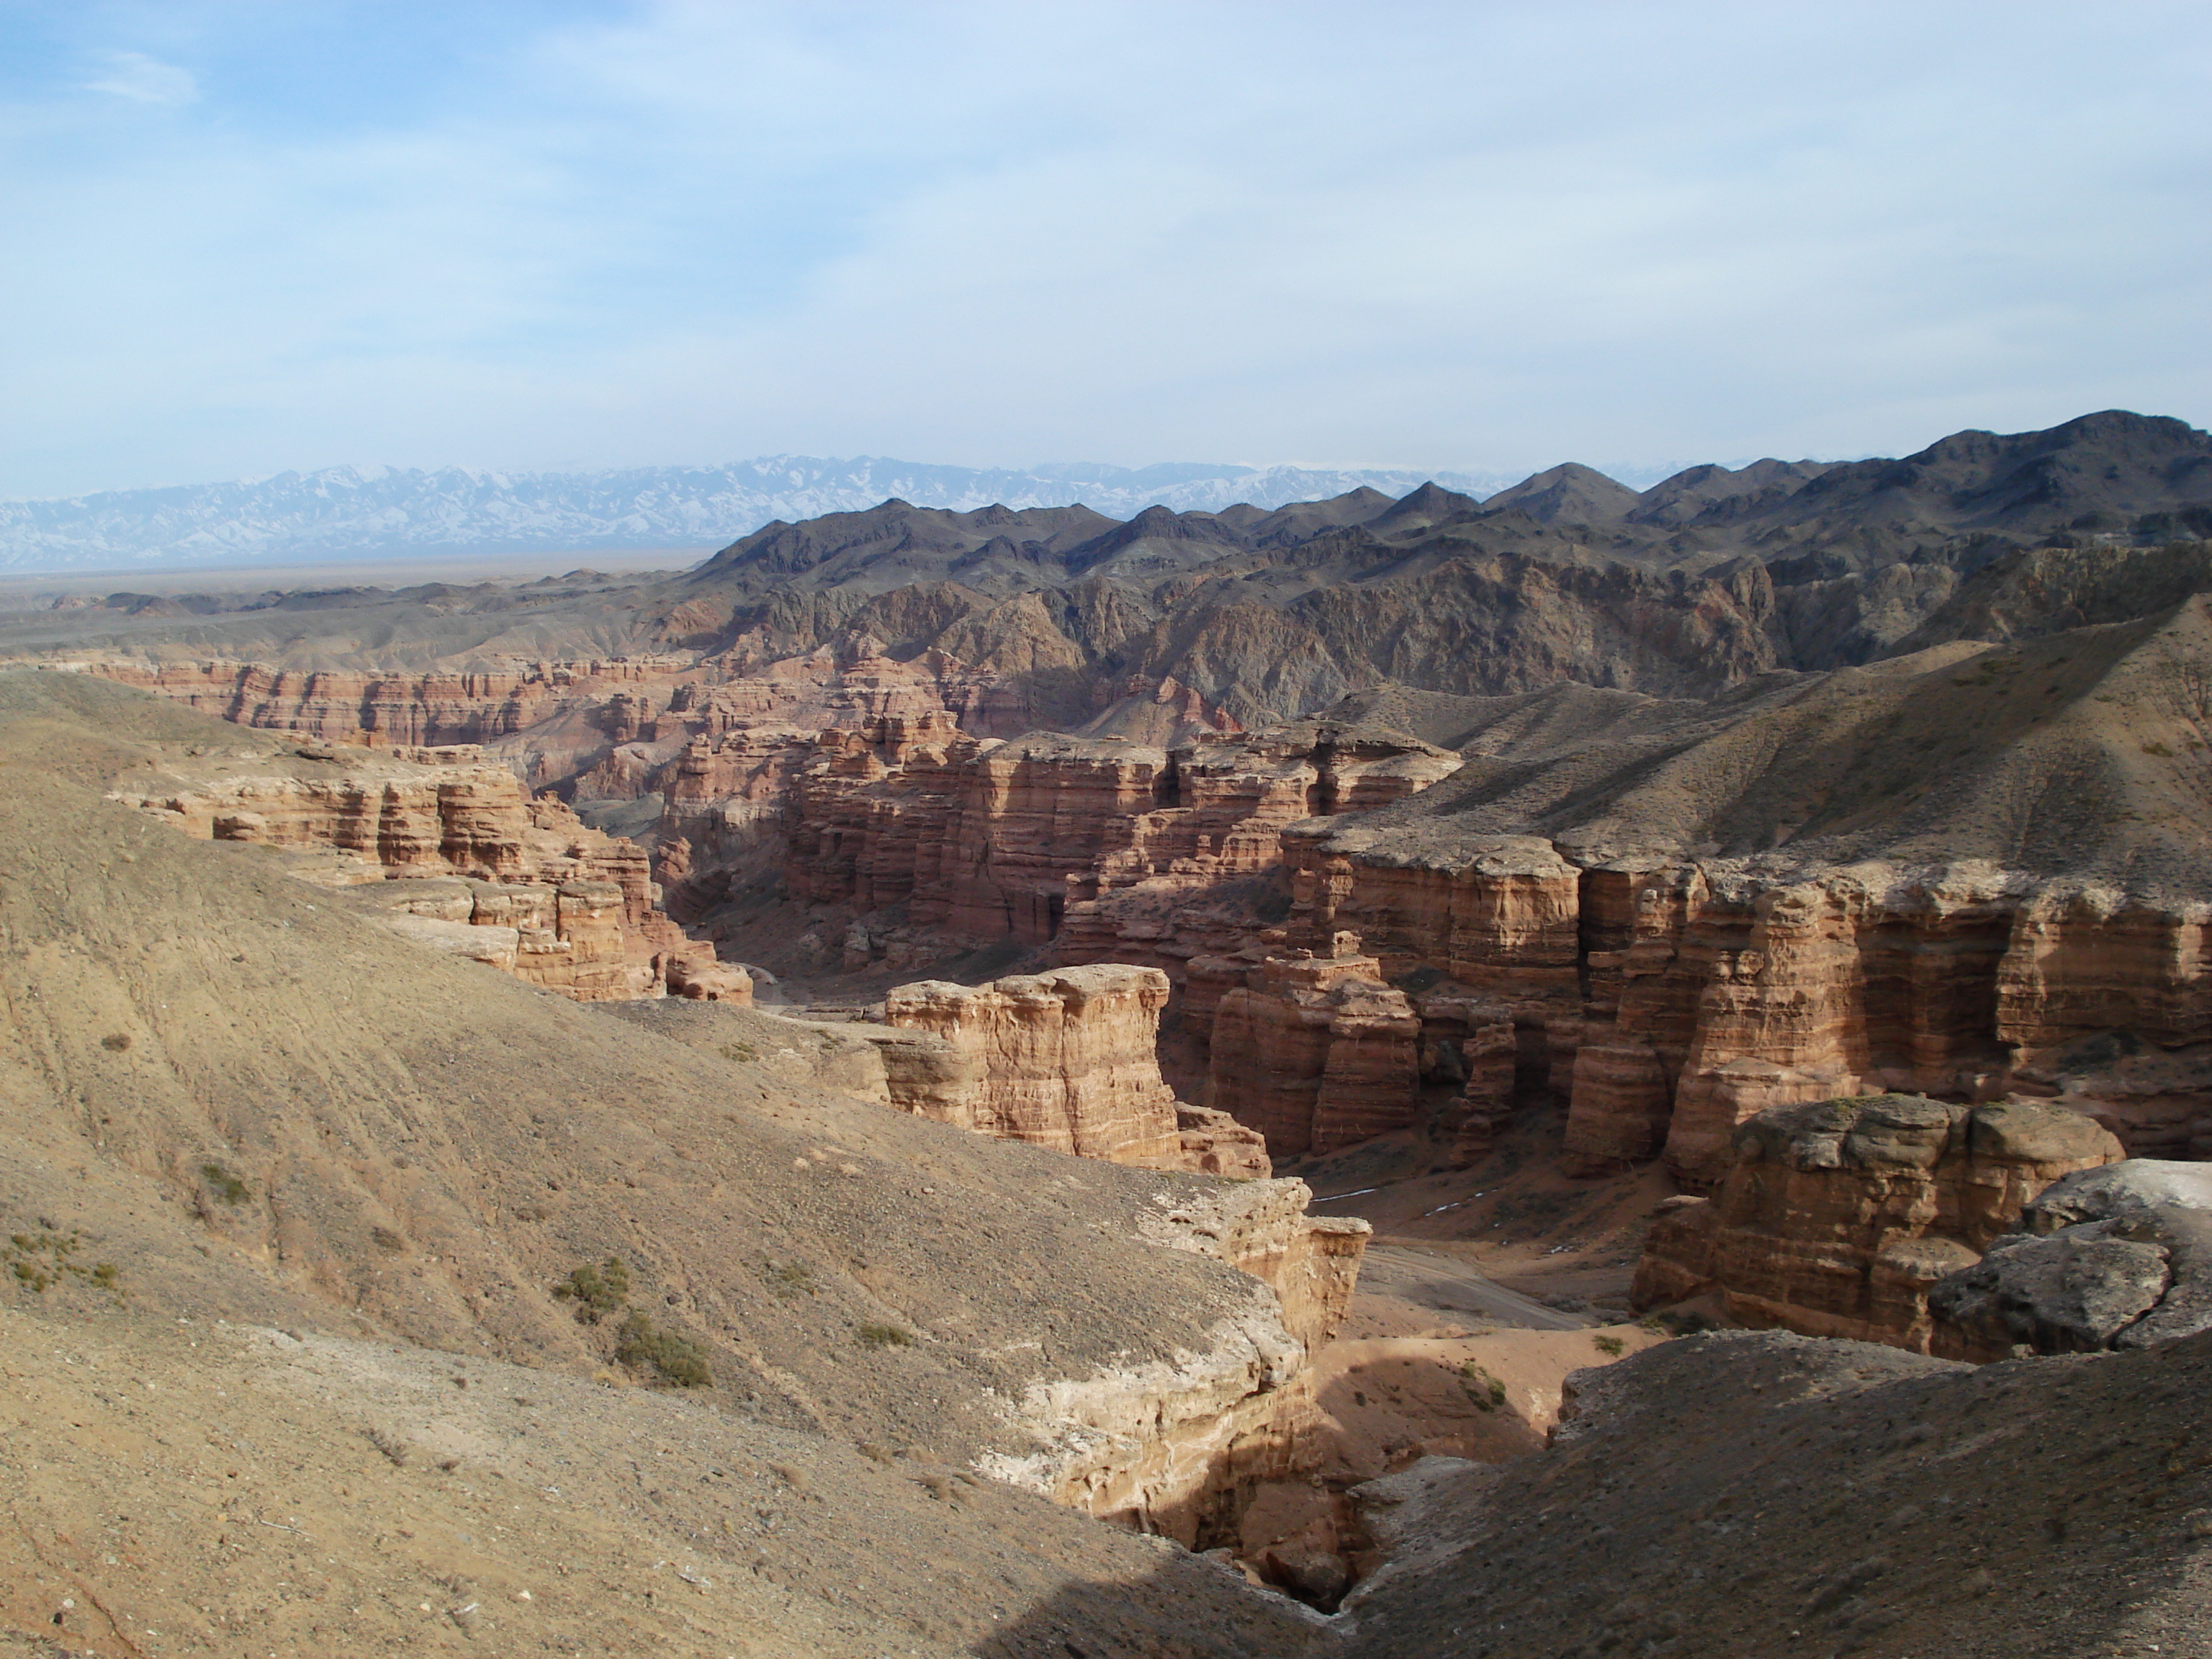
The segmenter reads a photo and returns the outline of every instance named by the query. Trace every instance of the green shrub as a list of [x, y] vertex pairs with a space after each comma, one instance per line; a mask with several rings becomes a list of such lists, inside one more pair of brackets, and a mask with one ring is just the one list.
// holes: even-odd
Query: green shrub
[[1595, 1345], [1600, 1352], [1610, 1357], [1618, 1357], [1624, 1352], [1625, 1343], [1621, 1338], [1607, 1335], [1600, 1335], [1595, 1339]]
[[553, 1295], [559, 1299], [573, 1299], [578, 1304], [576, 1316], [580, 1322], [594, 1323], [625, 1305], [631, 1288], [628, 1267], [620, 1258], [611, 1256], [597, 1266], [580, 1266], [553, 1287]]
[[634, 1366], [651, 1366], [662, 1379], [678, 1387], [711, 1387], [712, 1380], [704, 1350], [696, 1342], [670, 1332], [660, 1331], [643, 1312], [635, 1310], [629, 1315], [619, 1331], [616, 1356], [623, 1363]]
[[855, 1331], [856, 1340], [863, 1346], [872, 1350], [910, 1346], [915, 1341], [912, 1334], [898, 1327], [888, 1324], [871, 1322], [860, 1325]]
[[230, 1172], [221, 1163], [207, 1162], [200, 1167], [200, 1173], [216, 1197], [226, 1205], [234, 1206], [246, 1202], [251, 1196], [250, 1188], [244, 1181]]
[[72, 1259], [82, 1248], [81, 1234], [74, 1230], [65, 1235], [50, 1231], [12, 1234], [0, 1255], [13, 1279], [26, 1288], [40, 1294], [69, 1279], [88, 1282], [123, 1297], [118, 1270], [112, 1262], [104, 1261], [87, 1266]]
[[1476, 1410], [1487, 1413], [1504, 1406], [1507, 1397], [1506, 1385], [1477, 1362], [1469, 1359], [1461, 1368], [1462, 1384]]

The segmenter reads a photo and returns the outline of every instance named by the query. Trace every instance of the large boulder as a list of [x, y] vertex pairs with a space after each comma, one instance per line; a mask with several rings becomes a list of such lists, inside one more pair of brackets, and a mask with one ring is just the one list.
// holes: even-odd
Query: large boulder
[[2148, 1346], [2212, 1329], [2212, 1165], [2130, 1158], [2063, 1177], [2027, 1202], [2016, 1232], [1994, 1242], [1981, 1262], [1946, 1277], [1929, 1290], [1934, 1352], [1953, 1358], [1988, 1361], [2019, 1352], [2076, 1352]]

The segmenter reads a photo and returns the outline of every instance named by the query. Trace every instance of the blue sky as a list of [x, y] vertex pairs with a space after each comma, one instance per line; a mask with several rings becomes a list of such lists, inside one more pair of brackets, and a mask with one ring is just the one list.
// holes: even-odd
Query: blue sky
[[778, 451], [995, 465], [1210, 459], [1524, 471], [1569, 459], [1641, 468], [1708, 459], [1901, 453], [1966, 425], [2021, 430], [2109, 405], [2212, 420], [2212, 7], [2188, 4], [1456, 4], [783, 5], [1, 0], [0, 496], [52, 495], [354, 463], [532, 469], [720, 461]]

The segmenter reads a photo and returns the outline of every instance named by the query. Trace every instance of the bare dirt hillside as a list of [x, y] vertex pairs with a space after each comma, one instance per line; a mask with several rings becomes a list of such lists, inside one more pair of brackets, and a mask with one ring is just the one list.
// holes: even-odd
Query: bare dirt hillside
[[0, 1532], [0, 1655], [25, 1659], [82, 1655], [668, 1654], [708, 1659], [900, 1655], [1297, 1655], [1316, 1650], [1317, 1621], [1200, 1557], [1100, 1524], [939, 1462], [778, 1427], [672, 1395], [410, 1346], [157, 1314], [147, 1304], [59, 1291], [0, 1306], [0, 1466], [11, 1524]]
[[[161, 1623], [135, 1589], [119, 1604], [158, 1629], [187, 1624], [179, 1596], [215, 1602], [205, 1557], [180, 1557], [168, 1513], [191, 1514], [182, 1449], [263, 1442], [255, 1509], [336, 1519], [331, 1490], [391, 1460], [359, 1436], [383, 1402], [393, 1436], [484, 1448], [532, 1432], [520, 1407], [469, 1415], [541, 1388], [572, 1417], [562, 1455], [580, 1468], [622, 1465], [631, 1430], [595, 1441], [609, 1400], [637, 1401], [692, 1457], [684, 1491], [745, 1452], [750, 1468], [803, 1436], [826, 1462], [811, 1493], [846, 1553], [793, 1545], [824, 1602], [860, 1597], [911, 1646], [970, 1642], [990, 1601], [951, 1607], [940, 1585], [870, 1569], [875, 1497], [848, 1448], [866, 1442], [930, 1505], [968, 1501], [938, 1474], [1009, 1435], [1003, 1403], [1033, 1381], [1209, 1347], [1214, 1322], [1249, 1305], [1257, 1286], [1231, 1269], [1139, 1242], [1133, 1218], [1166, 1178], [967, 1136], [690, 1047], [408, 945], [283, 872], [281, 854], [192, 842], [100, 796], [155, 742], [238, 743], [238, 732], [74, 675], [0, 679], [0, 1204], [20, 1272], [0, 1285], [48, 1403], [17, 1414], [9, 1452], [58, 1509], [17, 1516], [58, 1594], [109, 1596], [131, 1547], [107, 1540], [124, 1513], [169, 1582]], [[303, 1382], [292, 1429], [242, 1379], [287, 1371], [267, 1347], [187, 1345], [217, 1321], [289, 1330], [333, 1367], [327, 1399]], [[558, 1534], [644, 1576], [686, 1531], [648, 1492]], [[698, 1351], [712, 1385], [661, 1395], [604, 1386], [659, 1376], [659, 1364], [617, 1364], [618, 1322], [632, 1311]], [[483, 1369], [459, 1428], [398, 1403], [435, 1365]], [[1206, 1569], [1168, 1648], [1102, 1637], [1092, 1651], [1250, 1651], [1208, 1623]], [[586, 1324], [556, 1285], [612, 1255], [628, 1264], [621, 1305]], [[117, 1385], [232, 1391], [242, 1403], [177, 1419], [151, 1395], [94, 1389], [78, 1347]], [[1041, 1499], [992, 1492], [1012, 1538], [1073, 1537]], [[1026, 1545], [1000, 1582], [1024, 1602], [1066, 1574]], [[1145, 1547], [1093, 1527], [1097, 1576], [1126, 1579]], [[999, 1573], [988, 1528], [953, 1556], [963, 1577]], [[9, 1607], [27, 1641], [60, 1607], [42, 1591]], [[580, 1609], [586, 1651], [623, 1646]], [[246, 1600], [301, 1585], [269, 1577], [239, 1590]], [[1237, 1599], [1221, 1619], [1284, 1619]], [[397, 1536], [398, 1510], [349, 1537]], [[1180, 1596], [1128, 1608], [1133, 1631]], [[538, 1564], [568, 1559], [572, 1545], [545, 1543]], [[240, 1511], [240, 1537], [278, 1539]]]
[[2198, 892], [2212, 842], [2212, 606], [2199, 594], [2150, 616], [1989, 647], [1958, 642], [1822, 675], [1771, 675], [1708, 702], [1671, 702], [1565, 684], [1514, 699], [1458, 699], [1388, 687], [1347, 701], [1339, 717], [1381, 720], [1455, 742], [1468, 763], [1444, 783], [1364, 820], [1410, 849], [1441, 852], [1486, 835], [1536, 832], [1581, 847], [1729, 858], [1766, 854], [1839, 866], [1869, 858], [1935, 862], [1978, 859], [2010, 868], [2156, 890]]
[[2212, 1376], [2212, 1343], [2201, 1339], [2122, 1357], [2008, 1362], [1978, 1370], [1869, 1345], [1747, 1332], [1686, 1338], [1578, 1378], [1581, 1413], [1549, 1453], [1498, 1470], [1427, 1464], [1387, 1482], [1384, 1527], [1405, 1553], [1353, 1598], [1354, 1650], [1382, 1659], [1450, 1653], [1476, 1659], [1553, 1659], [1616, 1653], [1767, 1659], [1767, 1656], [2051, 1656], [2201, 1653], [2212, 1638], [2212, 1432], [2197, 1407]]

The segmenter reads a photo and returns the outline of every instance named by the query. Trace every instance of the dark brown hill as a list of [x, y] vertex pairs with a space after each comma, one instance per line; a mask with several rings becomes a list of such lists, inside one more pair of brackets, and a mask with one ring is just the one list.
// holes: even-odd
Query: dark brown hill
[[1734, 1659], [1771, 1655], [2070, 1658], [2201, 1650], [2212, 1600], [2212, 1445], [2194, 1402], [2212, 1377], [2212, 1342], [2202, 1338], [2124, 1357], [1967, 1367], [1863, 1344], [1735, 1333], [1668, 1343], [1602, 1371], [1578, 1373], [1580, 1419], [1564, 1425], [1553, 1449], [1499, 1471], [1437, 1462], [1382, 1484], [1386, 1527], [1406, 1557], [1358, 1594], [1345, 1617], [1362, 1659], [1558, 1659], [1616, 1652]]
[[0, 617], [0, 649], [11, 657], [245, 661], [277, 668], [479, 674], [536, 662], [653, 656], [710, 677], [798, 658], [951, 658], [958, 672], [991, 677], [1005, 720], [1082, 726], [1127, 696], [1196, 696], [1207, 710], [1246, 724], [1314, 714], [1345, 696], [1388, 683], [1455, 695], [1513, 695], [1564, 680], [1668, 697], [1718, 694], [1774, 672], [1846, 668], [1948, 640], [2002, 640], [2148, 615], [2174, 605], [2207, 580], [2205, 544], [2166, 539], [2212, 514], [2212, 437], [2177, 421], [2107, 410], [2039, 434], [1959, 433], [1904, 459], [1692, 468], [1638, 495], [1580, 466], [1559, 466], [1484, 502], [1429, 484], [1393, 504], [1367, 491], [1264, 513], [1176, 514], [1157, 507], [1121, 525], [1080, 507], [945, 513], [899, 503], [762, 530], [680, 578], [629, 586], [581, 579], [521, 589], [350, 590], [214, 605], [181, 599]]
[[1740, 519], [1774, 506], [1830, 467], [1830, 464], [1807, 461], [1784, 462], [1768, 458], [1736, 470], [1709, 464], [1685, 470], [1642, 492], [1634, 508], [1626, 516], [1638, 523], [1677, 529], [1708, 514], [1724, 520]]
[[1454, 777], [1362, 821], [1407, 859], [1442, 855], [1492, 835], [1539, 833], [1586, 848], [1845, 865], [1873, 857], [1918, 864], [1980, 860], [2008, 868], [2174, 894], [2201, 895], [2212, 849], [2212, 602], [2200, 594], [2161, 614], [1994, 647], [1956, 643], [1826, 675], [1768, 674], [1714, 698], [1662, 700], [1563, 684], [1514, 697], [1455, 699], [1386, 687], [1346, 701], [1334, 717], [1381, 720], [1459, 748], [1469, 760]]
[[1082, 507], [1015, 510], [995, 505], [967, 513], [916, 507], [895, 498], [866, 512], [831, 514], [793, 526], [778, 520], [722, 550], [684, 579], [687, 588], [713, 583], [775, 584], [805, 576], [813, 586], [857, 582], [878, 588], [945, 576], [956, 559], [1001, 542], [1017, 556], [1031, 548], [1041, 556], [1061, 553], [1113, 531], [1115, 521]]
[[2117, 622], [2162, 611], [2212, 586], [2212, 542], [2193, 542], [2153, 547], [2032, 548], [2010, 553], [1973, 574], [1896, 649], [1901, 653], [1957, 639], [2008, 642], [2083, 625]]
[[[1982, 533], [2021, 543], [2067, 532], [2128, 533], [2144, 517], [2212, 502], [2212, 437], [2177, 420], [2108, 410], [2043, 432], [2008, 434], [1970, 431], [1955, 434], [1902, 459], [1860, 461], [1829, 467], [1751, 521], [1777, 547], [1784, 539], [1860, 566], [1886, 555], [1931, 550], [1935, 543]], [[1705, 527], [1725, 509], [1718, 502], [1692, 526]], [[1949, 562], [1979, 562], [1966, 550], [1958, 550]]]
[[1543, 471], [1487, 499], [1482, 505], [1486, 514], [1510, 508], [1539, 522], [1600, 526], [1616, 524], [1634, 514], [1644, 498], [1637, 492], [1589, 467], [1568, 463]]

